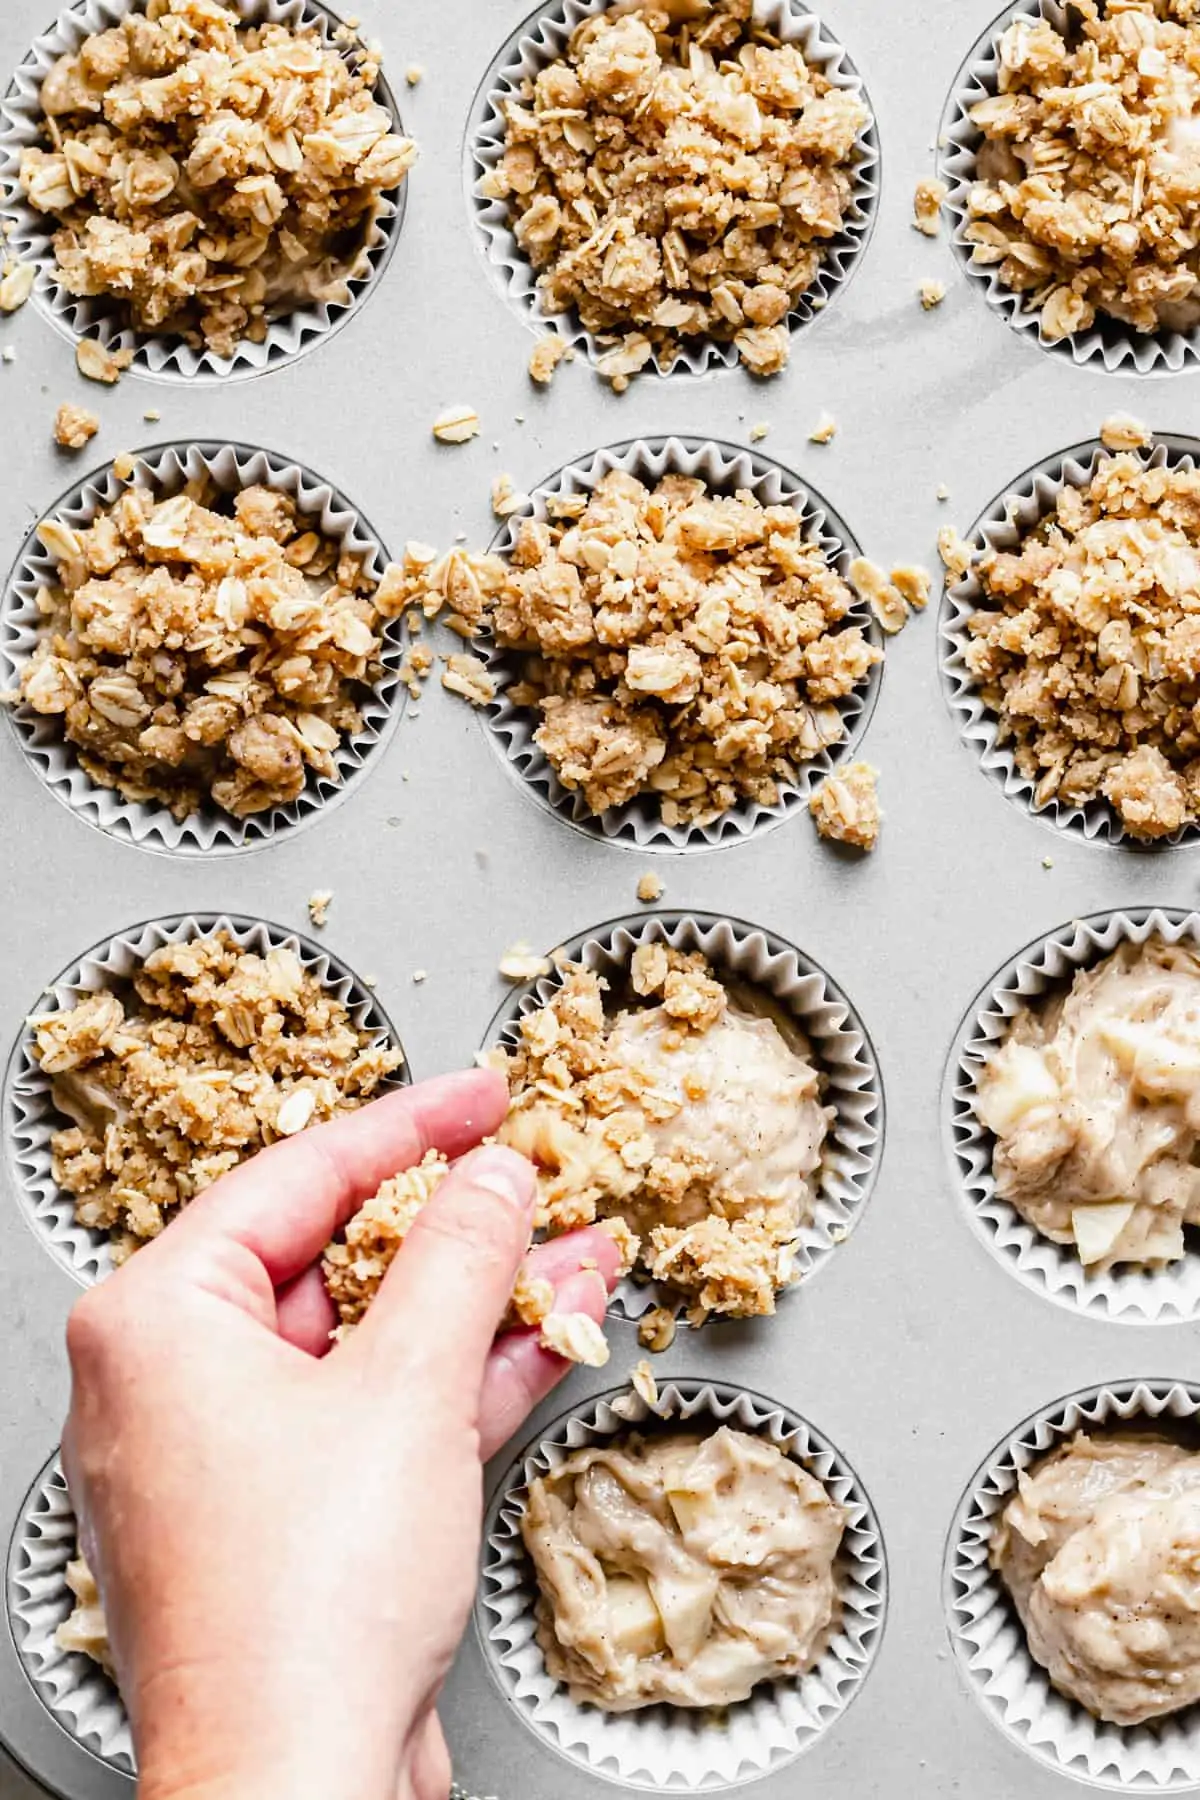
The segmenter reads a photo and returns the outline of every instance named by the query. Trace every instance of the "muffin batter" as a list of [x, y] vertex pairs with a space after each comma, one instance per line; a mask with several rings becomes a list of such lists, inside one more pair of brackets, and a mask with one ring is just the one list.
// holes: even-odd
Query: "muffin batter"
[[629, 1260], [688, 1300], [698, 1319], [713, 1311], [743, 1316], [773, 1312], [776, 1290], [791, 1279], [795, 1234], [812, 1216], [817, 1171], [832, 1111], [821, 1104], [821, 1081], [809, 1058], [807, 1045], [786, 1019], [771, 1017], [765, 995], [731, 990], [715, 977], [703, 957], [648, 943], [634, 951], [630, 973], [635, 1004], [608, 1015], [604, 1006], [605, 981], [591, 971], [571, 967], [546, 1005], [522, 1021], [520, 1046], [506, 1062], [513, 1105], [500, 1137], [533, 1159], [540, 1171], [539, 1227], [554, 1233], [599, 1219], [621, 1222], [634, 1235]]
[[1046, 1670], [1054, 1686], [1101, 1719], [1127, 1727], [1182, 1709], [1200, 1698], [1200, 1455], [1160, 1437], [1080, 1434], [1027, 1473], [995, 1525], [989, 1559], [1010, 1592], [1025, 1627], [1030, 1653]]
[[974, 1110], [996, 1140], [993, 1162], [997, 1193], [1044, 1235], [1058, 1243], [1074, 1244], [1088, 1266], [1177, 1260], [1184, 1255], [1183, 1226], [1200, 1223], [1200, 1169], [1193, 1160], [1200, 1137], [1200, 956], [1185, 944], [1170, 945], [1157, 935], [1141, 946], [1125, 943], [1095, 967], [1076, 974], [1069, 993], [1018, 1015], [1008, 1036], [978, 1076]]
[[814, 1478], [770, 1442], [724, 1426], [707, 1437], [678, 1431], [647, 1440], [636, 1435], [575, 1453], [552, 1475], [531, 1481], [521, 1529], [540, 1587], [537, 1635], [551, 1677], [567, 1685], [573, 1699], [617, 1712], [661, 1702], [687, 1707], [722, 1706], [746, 1699], [758, 1683], [803, 1673], [816, 1663], [837, 1616], [834, 1566], [845, 1523], [844, 1511]]

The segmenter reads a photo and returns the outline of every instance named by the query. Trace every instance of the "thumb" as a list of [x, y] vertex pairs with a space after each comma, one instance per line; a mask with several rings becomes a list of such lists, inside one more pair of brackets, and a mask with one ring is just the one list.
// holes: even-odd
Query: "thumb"
[[369, 1309], [346, 1348], [351, 1354], [367, 1357], [392, 1382], [399, 1361], [420, 1363], [422, 1387], [453, 1403], [466, 1392], [473, 1412], [490, 1348], [510, 1298], [516, 1274], [530, 1243], [536, 1187], [535, 1169], [524, 1157], [502, 1146], [486, 1146], [457, 1162], [412, 1224]]

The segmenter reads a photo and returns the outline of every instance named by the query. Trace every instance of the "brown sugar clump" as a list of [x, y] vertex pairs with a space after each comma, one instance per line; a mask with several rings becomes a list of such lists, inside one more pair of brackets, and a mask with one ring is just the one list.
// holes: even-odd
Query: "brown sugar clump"
[[[43, 545], [57, 563], [56, 582], [38, 598], [44, 621], [37, 645], [21, 672], [19, 697], [39, 714], [57, 717], [90, 779], [134, 802], [156, 802], [182, 820], [208, 804], [241, 818], [297, 799], [311, 776], [337, 780], [335, 753], [345, 737], [361, 729], [360, 705], [381, 675], [381, 615], [360, 558], [345, 552], [299, 512], [289, 495], [257, 484], [226, 495], [206, 476], [165, 498], [146, 486], [133, 486], [85, 528], [48, 520], [38, 529]], [[396, 586], [386, 575], [377, 592], [384, 596]]]
[[541, 308], [550, 315], [574, 310], [603, 347], [597, 368], [619, 389], [656, 355], [667, 365], [698, 338], [733, 341], [745, 366], [762, 376], [776, 373], [789, 359], [788, 312], [813, 284], [852, 206], [857, 139], [869, 120], [860, 97], [833, 85], [800, 51], [754, 21], [751, 0], [717, 0], [701, 8], [637, 0], [585, 18], [572, 33], [563, 56], [543, 68], [505, 103], [505, 153], [481, 185], [487, 197], [506, 202], [517, 240], [537, 272]]
[[1130, 835], [1147, 840], [1169, 835], [1200, 817], [1200, 473], [1188, 469], [1146, 468], [1131, 453], [1105, 457], [1084, 488], [1063, 487], [1052, 510], [1010, 551], [987, 550], [974, 565], [984, 599], [969, 621], [965, 659], [984, 703], [998, 718], [997, 744], [1010, 746], [1019, 773], [1034, 785], [1034, 805], [1084, 806], [1103, 797]]
[[472, 627], [489, 624], [496, 644], [520, 657], [520, 679], [505, 690], [508, 701], [541, 713], [536, 739], [565, 788], [580, 792], [594, 815], [649, 794], [667, 825], [704, 824], [746, 800], [772, 806], [806, 763], [843, 739], [846, 729], [837, 703], [856, 692], [882, 657], [859, 624], [846, 622], [855, 597], [791, 505], [762, 506], [749, 490], [720, 496], [699, 479], [671, 474], [651, 487], [620, 469], [603, 476], [592, 493], [552, 502], [549, 521], [524, 520], [508, 558], [455, 551], [435, 564], [412, 565], [410, 596], [429, 613], [445, 608]]
[[354, 66], [312, 27], [243, 23], [234, 7], [217, 0], [149, 0], [110, 29], [93, 33], [55, 63], [41, 86], [45, 144], [22, 152], [18, 180], [29, 206], [59, 222], [54, 241], [58, 281], [72, 296], [105, 298], [141, 333], [177, 334], [226, 358], [243, 338], [261, 343], [272, 317], [310, 304], [349, 304], [349, 281], [367, 272], [366, 243], [383, 195], [401, 182], [417, 155], [412, 141], [394, 133], [391, 114], [372, 97], [379, 64], [365, 51]]
[[49, 1079], [55, 1107], [73, 1123], [54, 1132], [51, 1143], [54, 1180], [75, 1199], [76, 1220], [86, 1227], [109, 1232], [116, 1262], [159, 1233], [174, 1211], [267, 1143], [362, 1105], [403, 1062], [401, 1051], [383, 1047], [355, 1024], [345, 1004], [305, 969], [292, 949], [278, 946], [259, 956], [222, 931], [151, 951], [125, 988], [100, 990], [32, 1020], [34, 1058]]
[[1020, 295], [1026, 310], [1039, 312], [1042, 335], [1051, 342], [1092, 327], [1099, 314], [1118, 319], [1138, 332], [1192, 329], [1200, 319], [1200, 283], [1195, 248], [1200, 229], [1200, 141], [1193, 125], [1200, 97], [1200, 21], [1193, 0], [1127, 0], [1107, 8], [1093, 0], [1082, 0], [1070, 8], [1070, 28], [1066, 35], [1047, 19], [1020, 15], [999, 35], [999, 91], [970, 107], [970, 119], [983, 137], [968, 198], [966, 235], [975, 265], [995, 268], [1001, 284]]

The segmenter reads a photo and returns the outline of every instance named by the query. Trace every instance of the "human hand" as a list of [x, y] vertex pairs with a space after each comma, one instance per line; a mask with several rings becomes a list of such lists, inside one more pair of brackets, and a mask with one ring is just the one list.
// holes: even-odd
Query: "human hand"
[[[159, 1238], [77, 1303], [67, 1328], [73, 1387], [62, 1452], [85, 1555], [100, 1581], [114, 1656], [138, 1751], [140, 1800], [445, 1800], [451, 1771], [433, 1706], [474, 1600], [482, 1504], [481, 1468], [567, 1368], [526, 1330], [493, 1339], [529, 1239], [535, 1176], [525, 1159], [497, 1145], [467, 1152], [502, 1121], [508, 1096], [501, 1077], [478, 1070], [422, 1084], [271, 1147], [198, 1196]], [[462, 1158], [412, 1227], [365, 1320], [327, 1355], [334, 1318], [316, 1261], [337, 1228], [385, 1179], [432, 1147]], [[602, 1316], [618, 1255], [606, 1233], [589, 1229], [538, 1247], [533, 1264], [558, 1287], [557, 1309]]]

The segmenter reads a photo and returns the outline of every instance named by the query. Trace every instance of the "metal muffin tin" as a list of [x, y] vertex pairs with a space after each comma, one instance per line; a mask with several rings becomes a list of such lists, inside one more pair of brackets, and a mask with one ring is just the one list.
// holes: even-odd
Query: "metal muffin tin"
[[[351, 793], [306, 826], [236, 858], [166, 856], [95, 830], [50, 795], [1, 720], [0, 1064], [46, 985], [100, 939], [154, 916], [233, 912], [304, 932], [376, 987], [418, 1078], [468, 1062], [506, 994], [495, 965], [517, 939], [547, 950], [635, 910], [637, 877], [650, 865], [664, 882], [663, 909], [727, 916], [776, 933], [829, 973], [870, 1034], [888, 1096], [881, 1169], [859, 1227], [774, 1319], [681, 1334], [655, 1365], [657, 1377], [742, 1388], [808, 1422], [860, 1477], [878, 1519], [891, 1578], [881, 1642], [861, 1695], [793, 1762], [751, 1784], [760, 1800], [910, 1795], [1063, 1800], [1076, 1786], [981, 1707], [953, 1648], [943, 1569], [947, 1539], [976, 1470], [1026, 1420], [1073, 1392], [1130, 1381], [1200, 1383], [1200, 1343], [1190, 1322], [1130, 1325], [1062, 1306], [1014, 1277], [978, 1239], [944, 1148], [954, 1083], [945, 1076], [967, 1008], [1026, 945], [1098, 913], [1200, 904], [1195, 850], [1092, 843], [1013, 804], [961, 739], [939, 666], [936, 601], [892, 642], [861, 753], [882, 771], [883, 839], [866, 860], [821, 843], [801, 811], [768, 833], [683, 855], [647, 852], [579, 830], [544, 808], [496, 755], [482, 720], [431, 682]], [[868, 554], [885, 565], [919, 559], [936, 572], [935, 532], [948, 522], [965, 532], [1026, 471], [1095, 436], [1105, 415], [1129, 410], [1165, 433], [1200, 435], [1200, 372], [1148, 379], [1039, 349], [1034, 331], [1014, 332], [965, 273], [949, 242], [911, 229], [911, 190], [937, 163], [936, 139], [959, 69], [996, 11], [995, 0], [828, 0], [818, 10], [861, 74], [875, 110], [882, 190], [871, 240], [822, 313], [794, 335], [790, 368], [767, 383], [736, 369], [640, 378], [615, 397], [578, 357], [543, 391], [529, 384], [530, 320], [500, 291], [463, 189], [474, 100], [491, 64], [528, 14], [528, 0], [460, 0], [452, 7], [363, 0], [364, 28], [384, 41], [387, 73], [423, 155], [409, 177], [402, 225], [369, 299], [305, 354], [248, 380], [154, 381], [132, 369], [113, 390], [80, 381], [70, 342], [35, 303], [0, 321], [0, 455], [0, 570], [64, 490], [123, 451], [183, 438], [262, 446], [325, 477], [371, 520], [394, 554], [405, 540], [490, 542], [489, 481], [503, 469], [524, 493], [604, 446], [669, 434], [750, 448], [753, 425], [771, 426], [760, 449], [827, 501]], [[0, 1192], [0, 1530], [6, 1555], [29, 1492], [54, 1455], [68, 1393], [62, 1327], [78, 1286], [26, 1225], [12, 1167]], [[458, 1777], [469, 1793], [509, 1800], [578, 1800], [621, 1785], [572, 1762], [529, 1730], [504, 1693], [473, 1624], [442, 1701]], [[132, 1780], [72, 1740], [33, 1687], [7, 1621], [0, 1623], [0, 1734], [15, 1761], [0, 1770], [2, 1799], [131, 1800]], [[641, 1355], [631, 1322], [610, 1320], [610, 1366], [574, 1373], [489, 1470], [488, 1499], [554, 1420], [615, 1387]], [[0, 12], [0, 89], [50, 22], [54, 0], [6, 0]], [[52, 413], [70, 397], [101, 413], [102, 434], [75, 458], [53, 449]], [[429, 430], [439, 411], [463, 402], [479, 409], [482, 434], [462, 448], [435, 444]], [[947, 284], [943, 305], [923, 313], [916, 288], [928, 276]], [[313, 933], [305, 901], [332, 888], [328, 925]], [[826, 408], [839, 428], [826, 448], [807, 439]]]

